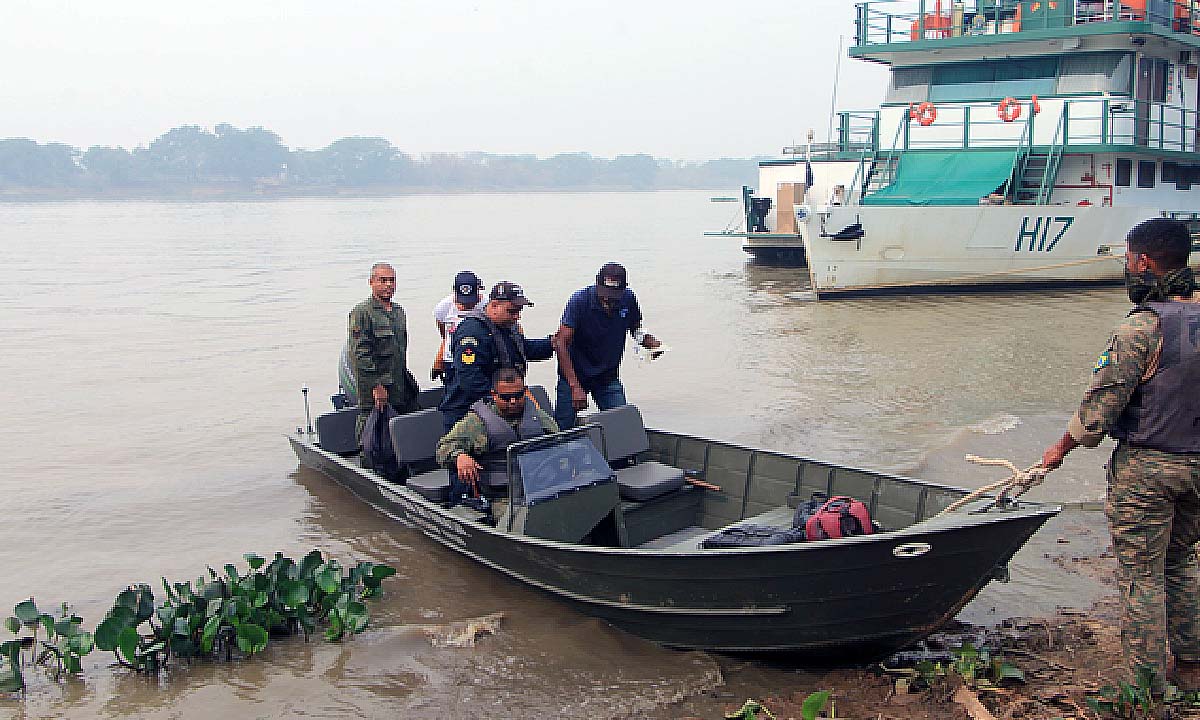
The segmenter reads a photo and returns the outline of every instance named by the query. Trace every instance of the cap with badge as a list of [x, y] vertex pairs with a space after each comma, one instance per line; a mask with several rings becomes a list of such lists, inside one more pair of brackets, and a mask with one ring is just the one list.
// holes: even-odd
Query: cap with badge
[[596, 283], [597, 293], [600, 298], [607, 300], [616, 300], [621, 298], [627, 286], [627, 277], [625, 267], [612, 261], [602, 266], [596, 276]]
[[489, 295], [489, 300], [506, 300], [518, 306], [531, 306], [535, 304], [526, 297], [522, 288], [519, 284], [507, 281], [502, 281], [493, 286]]
[[472, 306], [478, 302], [479, 298], [479, 291], [483, 283], [476, 274], [470, 271], [462, 271], [455, 276], [453, 288], [455, 295], [455, 300], [464, 305]]

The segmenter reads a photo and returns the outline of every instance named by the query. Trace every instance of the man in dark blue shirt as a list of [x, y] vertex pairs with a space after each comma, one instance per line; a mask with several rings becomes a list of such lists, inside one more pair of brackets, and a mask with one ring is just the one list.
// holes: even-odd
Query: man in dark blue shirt
[[450, 340], [454, 372], [439, 408], [443, 415], [445, 433], [465, 416], [472, 404], [487, 395], [491, 389], [493, 372], [502, 367], [514, 367], [524, 376], [529, 361], [549, 359], [553, 354], [551, 338], [527, 339], [519, 330], [517, 324], [524, 306], [533, 306], [519, 284], [505, 281], [497, 284], [491, 290], [488, 303], [482, 307], [478, 305], [460, 321]]
[[635, 295], [628, 287], [626, 271], [622, 265], [610, 262], [604, 265], [597, 274], [595, 284], [575, 292], [567, 303], [556, 338], [556, 350], [559, 366], [555, 418], [562, 430], [576, 426], [576, 412], [587, 408], [589, 392], [600, 411], [626, 404], [624, 389], [619, 378], [619, 368], [628, 332], [644, 348], [653, 349], [662, 345], [655, 337], [642, 331], [642, 314]]

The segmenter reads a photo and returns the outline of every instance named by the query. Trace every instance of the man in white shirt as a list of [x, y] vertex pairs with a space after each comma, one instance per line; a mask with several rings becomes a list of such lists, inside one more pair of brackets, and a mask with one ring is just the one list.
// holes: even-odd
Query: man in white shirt
[[470, 271], [462, 271], [456, 275], [451, 292], [434, 307], [433, 314], [442, 342], [430, 373], [431, 379], [436, 380], [441, 379], [444, 386], [449, 386], [454, 371], [452, 350], [448, 341], [452, 336], [464, 314], [475, 308], [482, 296], [481, 290], [482, 282], [476, 274]]

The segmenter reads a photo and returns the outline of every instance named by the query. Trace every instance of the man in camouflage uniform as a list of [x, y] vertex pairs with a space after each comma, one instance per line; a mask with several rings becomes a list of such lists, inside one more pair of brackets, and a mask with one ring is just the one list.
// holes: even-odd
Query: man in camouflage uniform
[[560, 431], [550, 415], [527, 400], [526, 386], [521, 372], [515, 368], [502, 368], [494, 372], [490, 397], [475, 402], [467, 413], [437, 444], [435, 458], [438, 464], [451, 470], [450, 500], [452, 504], [465, 501], [464, 495], [482, 494], [496, 496], [507, 486], [504, 450], [513, 442]]
[[1122, 642], [1130, 667], [1152, 669], [1159, 684], [1166, 678], [1189, 690], [1200, 685], [1200, 581], [1194, 548], [1200, 537], [1200, 297], [1193, 294], [1195, 282], [1187, 261], [1192, 242], [1186, 224], [1161, 218], [1140, 223], [1127, 236], [1126, 281], [1130, 298], [1137, 306], [1119, 326], [1095, 364], [1091, 385], [1062, 439], [1045, 451], [1041, 465], [1053, 470], [1075, 446], [1096, 447], [1107, 433], [1119, 441], [1109, 463], [1106, 511], [1118, 566], [1118, 579], [1124, 603]]
[[354, 307], [349, 314], [349, 351], [357, 388], [360, 412], [355, 432], [361, 436], [366, 417], [376, 408], [382, 411], [388, 403], [400, 414], [417, 410], [416, 399], [419, 388], [406, 366], [407, 334], [405, 313], [401, 306], [392, 302], [396, 284], [396, 273], [390, 264], [377, 263], [372, 267], [369, 282], [372, 293], [370, 297]]

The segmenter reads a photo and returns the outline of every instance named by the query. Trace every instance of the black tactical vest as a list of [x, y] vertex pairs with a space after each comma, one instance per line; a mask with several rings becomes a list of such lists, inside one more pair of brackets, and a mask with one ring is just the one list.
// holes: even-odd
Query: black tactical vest
[[496, 364], [494, 369], [507, 368], [516, 368], [523, 376], [528, 366], [528, 362], [525, 352], [523, 338], [517, 330], [515, 323], [507, 328], [500, 328], [486, 315], [485, 306], [475, 308], [466, 316], [476, 318], [485, 326], [491, 335], [495, 346], [496, 356]]
[[521, 420], [516, 430], [484, 400], [479, 400], [470, 407], [484, 422], [488, 438], [488, 450], [480, 461], [484, 468], [481, 474], [482, 485], [495, 488], [508, 486], [507, 461], [507, 448], [515, 442], [541, 436], [546, 433], [532, 403], [527, 400]]
[[1162, 337], [1162, 349], [1158, 368], [1150, 380], [1139, 385], [1109, 434], [1131, 445], [1176, 453], [1200, 453], [1200, 303], [1182, 302], [1152, 303], [1146, 304], [1159, 318]]

